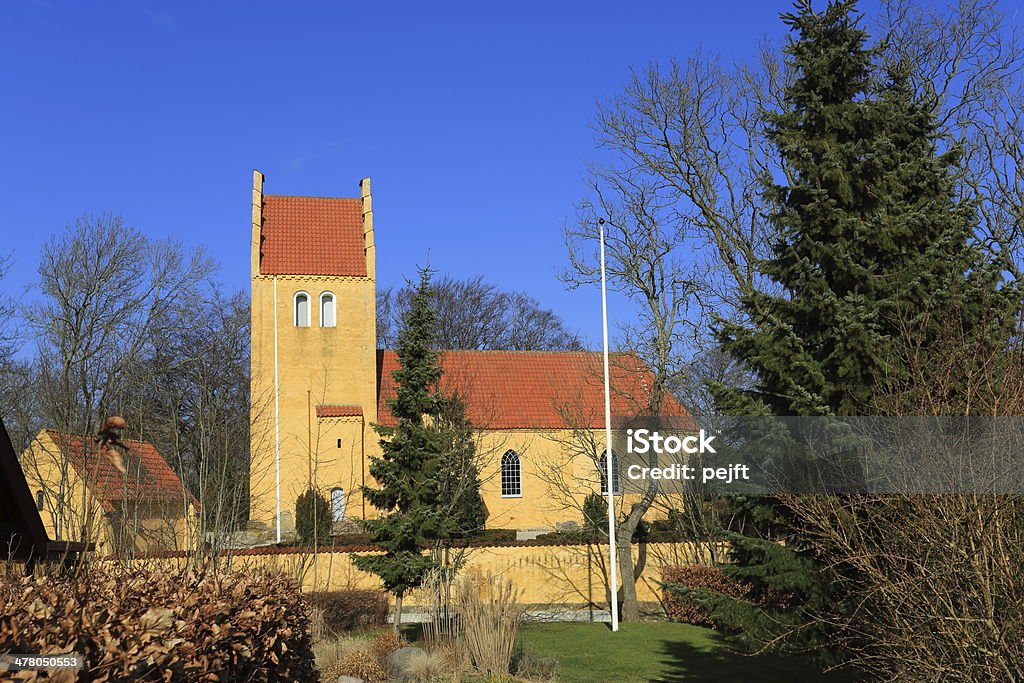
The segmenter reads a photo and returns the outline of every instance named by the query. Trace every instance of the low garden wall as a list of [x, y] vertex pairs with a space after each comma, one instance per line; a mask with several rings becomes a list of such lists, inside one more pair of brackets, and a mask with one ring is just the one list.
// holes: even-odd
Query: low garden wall
[[[608, 546], [595, 544], [506, 544], [462, 549], [465, 553], [465, 571], [494, 575], [509, 580], [520, 593], [519, 602], [526, 604], [580, 606], [607, 604]], [[230, 555], [221, 558], [233, 568], [266, 569], [280, 571], [295, 578], [306, 591], [317, 591], [380, 587], [379, 579], [356, 568], [351, 559], [351, 552], [375, 552], [371, 546], [345, 546], [313, 551], [307, 548], [284, 548], [275, 546], [231, 551]], [[708, 558], [695, 544], [661, 542], [634, 545], [633, 550], [634, 565], [642, 559], [643, 569], [637, 581], [638, 599], [643, 602], [661, 602], [661, 592], [658, 583], [665, 567], [697, 563]], [[429, 604], [427, 597], [415, 592], [406, 597], [405, 604], [411, 606]]]

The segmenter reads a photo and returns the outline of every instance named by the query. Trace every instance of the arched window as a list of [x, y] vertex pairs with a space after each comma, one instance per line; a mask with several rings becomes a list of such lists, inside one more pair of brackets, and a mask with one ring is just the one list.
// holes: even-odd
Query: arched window
[[333, 293], [329, 292], [323, 292], [320, 296], [320, 327], [336, 327], [335, 302], [335, 297]]
[[45, 496], [45, 492], [42, 490], [38, 490], [36, 493], [36, 506], [38, 511], [42, 511], [44, 507]]
[[503, 456], [501, 462], [501, 493], [503, 497], [520, 497], [522, 494], [521, 465], [520, 459], [518, 454], [512, 450], [508, 450]]
[[[616, 454], [612, 452], [612, 481], [613, 495], [621, 495], [621, 488], [619, 460]], [[602, 495], [608, 495], [607, 476], [608, 465], [607, 456], [607, 451], [603, 451], [599, 461], [601, 484], [601, 491]]]
[[310, 299], [308, 293], [304, 292], [296, 292], [294, 299], [294, 324], [298, 327], [310, 327]]
[[337, 522], [343, 520], [345, 512], [345, 496], [344, 491], [341, 487], [336, 487], [331, 490], [331, 499], [332, 521]]

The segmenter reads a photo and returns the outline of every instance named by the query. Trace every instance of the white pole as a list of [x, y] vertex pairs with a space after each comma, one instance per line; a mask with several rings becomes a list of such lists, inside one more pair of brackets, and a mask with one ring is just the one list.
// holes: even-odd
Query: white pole
[[618, 631], [617, 575], [614, 498], [615, 498], [614, 481], [614, 467], [616, 458], [612, 450], [609, 359], [608, 324], [605, 256], [604, 225], [605, 221], [599, 218], [602, 312], [604, 377], [605, 393], [606, 476], [608, 505], [608, 524], [610, 583], [609, 589], [612, 632]]
[[274, 310], [274, 379], [275, 445], [276, 511], [275, 519], [276, 531], [276, 541], [279, 545], [282, 539], [281, 530], [281, 484], [280, 461], [280, 422], [279, 399], [278, 335], [278, 308], [277, 285], [277, 276], [275, 275], [273, 280]]

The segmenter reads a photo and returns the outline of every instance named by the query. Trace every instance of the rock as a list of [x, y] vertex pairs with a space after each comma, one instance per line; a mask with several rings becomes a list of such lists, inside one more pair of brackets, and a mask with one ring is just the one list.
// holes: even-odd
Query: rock
[[413, 667], [429, 658], [429, 654], [418, 648], [410, 646], [406, 646], [386, 656], [383, 663], [388, 672], [389, 676], [402, 680], [406, 677], [406, 673]]
[[346, 675], [342, 675], [337, 679], [337, 683], [365, 683], [362, 678], [359, 678]]

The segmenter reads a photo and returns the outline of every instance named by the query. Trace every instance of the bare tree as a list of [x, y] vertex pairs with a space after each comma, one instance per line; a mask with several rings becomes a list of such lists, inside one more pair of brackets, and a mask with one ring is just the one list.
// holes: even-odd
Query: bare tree
[[[444, 276], [433, 283], [438, 313], [436, 334], [437, 348], [458, 350], [489, 349], [514, 350], [577, 350], [583, 347], [577, 336], [566, 329], [562, 320], [551, 310], [541, 308], [537, 300], [522, 292], [505, 292], [477, 277], [467, 280], [459, 280]], [[408, 286], [398, 289], [382, 289], [377, 292], [377, 327], [379, 348], [386, 348], [395, 341], [401, 316], [408, 306], [412, 290]]]
[[247, 520], [250, 445], [249, 304], [246, 296], [239, 292], [227, 299], [215, 290], [196, 299], [189, 318], [162, 332], [132, 367], [122, 394], [126, 413], [137, 434], [157, 445], [201, 504], [197, 535], [216, 546], [226, 533], [238, 529]]
[[[23, 313], [36, 345], [40, 415], [41, 421], [65, 434], [93, 435], [102, 417], [114, 413], [126, 402], [124, 373], [138, 364], [152, 344], [194, 314], [196, 294], [215, 267], [200, 249], [187, 252], [176, 242], [151, 240], [114, 215], [84, 216], [44, 246], [39, 270], [41, 299], [26, 306]], [[67, 480], [67, 462], [61, 466], [62, 483]], [[65, 536], [78, 534], [77, 528], [62, 530]], [[83, 499], [81, 509], [88, 509]]]
[[[974, 493], [903, 495], [791, 496], [784, 499], [805, 541], [822, 560], [836, 584], [849, 598], [844, 606], [813, 615], [817, 624], [825, 624], [856, 666], [884, 680], [1015, 681], [1024, 667], [1024, 615], [1019, 606], [1024, 584], [1024, 507], [1020, 496], [985, 492], [984, 483], [1007, 480], [1005, 468], [973, 484]], [[941, 339], [925, 346], [917, 330], [905, 330], [903, 363], [910, 369], [908, 380], [899, 388], [883, 387], [879, 409], [889, 416], [1024, 416], [1024, 349], [1019, 338], [993, 345], [970, 343], [952, 314]], [[1019, 452], [1017, 427], [1001, 427], [1006, 433], [1005, 453]], [[949, 447], [960, 465], [978, 458], [972, 442], [962, 454], [953, 443]], [[910, 433], [907, 439], [917, 444], [911, 425], [920, 424], [912, 417], [899, 425]], [[953, 483], [963, 481], [958, 466], [943, 470]]]
[[[619, 168], [614, 171], [595, 171], [591, 187], [596, 199], [580, 206], [578, 225], [565, 227], [564, 239], [569, 255], [570, 266], [563, 274], [563, 280], [571, 286], [590, 285], [600, 280], [597, 252], [598, 224], [603, 221], [606, 233], [608, 285], [610, 289], [620, 292], [636, 304], [636, 321], [620, 326], [621, 346], [643, 359], [653, 378], [646, 396], [633, 397], [641, 414], [660, 416], [668, 389], [681, 376], [683, 351], [694, 329], [688, 314], [697, 288], [692, 268], [683, 259], [679, 248], [686, 236], [683, 222], [648, 177]], [[640, 522], [658, 495], [659, 481], [651, 479], [640, 499], [632, 504], [618, 523], [617, 538], [622, 579], [623, 617], [628, 620], [640, 619], [635, 586], [636, 574], [631, 555], [632, 538]]]

